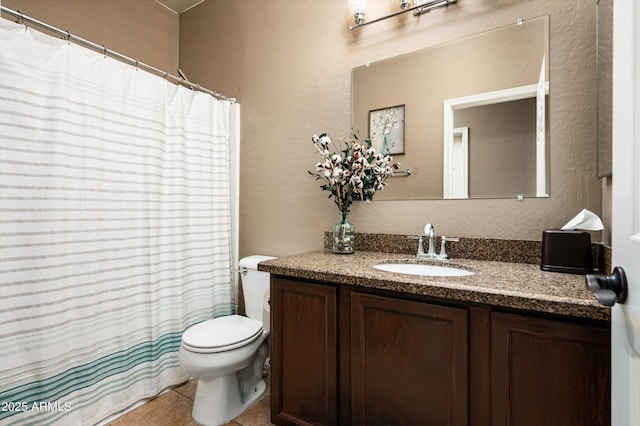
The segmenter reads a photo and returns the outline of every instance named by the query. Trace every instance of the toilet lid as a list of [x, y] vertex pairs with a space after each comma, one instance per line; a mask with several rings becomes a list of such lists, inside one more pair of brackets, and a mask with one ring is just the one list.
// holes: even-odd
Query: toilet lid
[[256, 339], [263, 332], [263, 325], [261, 321], [238, 315], [230, 315], [212, 319], [196, 324], [185, 331], [182, 337], [182, 343], [196, 352], [217, 352], [229, 350], [245, 345]]

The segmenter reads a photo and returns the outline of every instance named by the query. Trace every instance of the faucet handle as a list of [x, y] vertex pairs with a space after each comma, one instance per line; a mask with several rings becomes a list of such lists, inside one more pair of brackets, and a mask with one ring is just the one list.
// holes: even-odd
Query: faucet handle
[[408, 238], [409, 239], [418, 241], [417, 256], [418, 257], [420, 257], [424, 255], [423, 241], [423, 235], [409, 235]]
[[441, 247], [440, 254], [436, 257], [443, 260], [448, 258], [448, 256], [446, 252], [446, 248], [445, 246], [447, 241], [455, 242], [459, 242], [459, 238], [457, 237], [450, 237], [442, 236], [441, 239]]

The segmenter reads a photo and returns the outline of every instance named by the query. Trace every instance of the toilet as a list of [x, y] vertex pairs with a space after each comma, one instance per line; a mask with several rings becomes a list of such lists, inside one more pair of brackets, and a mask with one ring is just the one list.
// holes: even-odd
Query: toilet
[[233, 315], [219, 317], [201, 322], [190, 327], [183, 333], [179, 355], [180, 362], [190, 376], [198, 380], [192, 413], [193, 420], [202, 425], [221, 425], [238, 416], [264, 395], [266, 384], [263, 378], [263, 367], [269, 352], [267, 339], [270, 329], [270, 318], [266, 302], [270, 286], [270, 274], [256, 270], [259, 262], [275, 258], [269, 256], [253, 255], [240, 260], [239, 264], [247, 316]]

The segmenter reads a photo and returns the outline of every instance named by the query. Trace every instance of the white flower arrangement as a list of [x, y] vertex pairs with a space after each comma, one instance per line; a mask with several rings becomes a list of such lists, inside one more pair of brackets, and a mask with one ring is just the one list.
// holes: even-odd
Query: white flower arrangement
[[351, 204], [354, 200], [362, 200], [369, 202], [373, 197], [376, 191], [382, 191], [387, 184], [386, 180], [393, 175], [393, 171], [399, 169], [400, 163], [392, 163], [393, 160], [391, 156], [378, 153], [371, 146], [371, 140], [364, 140], [363, 144], [358, 143], [356, 134], [351, 138], [339, 138], [340, 143], [336, 145], [328, 134], [324, 133], [319, 135], [313, 135], [312, 142], [324, 160], [316, 164], [315, 173], [310, 171], [308, 173], [317, 179], [325, 182], [320, 187], [330, 193], [329, 198], [334, 197], [334, 201], [341, 212], [348, 212]]
[[400, 127], [401, 121], [398, 108], [391, 108], [376, 116], [372, 121], [372, 130], [373, 134], [382, 136], [383, 140], [383, 145], [381, 151], [384, 153], [388, 153], [395, 146], [394, 142], [389, 140], [389, 136], [392, 130]]
[[375, 117], [373, 121], [373, 132], [376, 134], [386, 135], [390, 134], [392, 129], [400, 127], [401, 120], [400, 119], [399, 113], [397, 108], [389, 108], [386, 112]]

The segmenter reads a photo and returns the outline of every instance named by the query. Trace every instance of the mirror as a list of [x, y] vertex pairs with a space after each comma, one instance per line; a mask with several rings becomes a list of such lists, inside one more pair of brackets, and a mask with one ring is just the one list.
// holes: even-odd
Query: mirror
[[596, 81], [597, 105], [597, 167], [598, 179], [612, 175], [612, 59], [613, 0], [597, 0], [596, 7], [596, 63], [597, 77]]
[[[352, 75], [352, 127], [364, 137], [372, 138], [375, 148], [390, 147], [391, 156], [412, 172], [408, 177], [401, 172], [386, 189], [376, 194], [376, 200], [434, 199], [453, 198], [512, 198], [548, 196], [549, 180], [548, 159], [549, 27], [548, 16], [543, 16], [447, 43], [355, 68]], [[381, 136], [381, 116], [395, 119]]]

